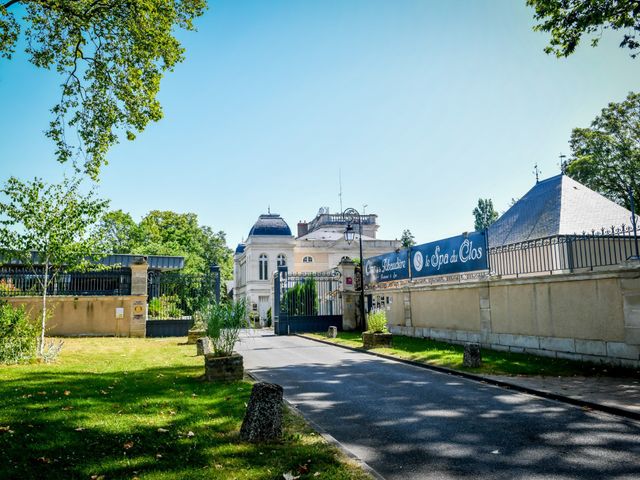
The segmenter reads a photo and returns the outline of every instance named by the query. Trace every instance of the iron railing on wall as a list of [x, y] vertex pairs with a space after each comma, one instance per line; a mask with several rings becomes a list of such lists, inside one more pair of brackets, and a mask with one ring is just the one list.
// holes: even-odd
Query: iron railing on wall
[[150, 319], [191, 319], [195, 313], [206, 305], [213, 302], [220, 302], [220, 271], [216, 270], [205, 274], [185, 274], [178, 272], [161, 272], [149, 271], [148, 276], [148, 313]]
[[566, 272], [573, 272], [577, 270], [592, 270], [596, 268], [618, 265], [633, 257], [638, 256], [638, 239], [632, 227], [625, 225], [582, 234], [560, 235], [489, 248], [489, 260], [490, 274], [503, 276]]
[[[47, 294], [53, 296], [67, 295], [72, 296], [98, 296], [113, 295], [117, 296], [130, 295], [131, 291], [131, 272], [129, 268], [118, 269], [84, 272], [60, 272], [53, 275], [48, 283]], [[44, 279], [44, 273], [39, 270], [33, 270], [22, 267], [6, 267], [0, 269], [0, 297], [37, 296], [42, 294], [42, 283]]]
[[337, 271], [322, 272], [294, 273], [283, 272], [280, 276], [280, 310], [283, 315], [292, 316], [329, 316], [342, 314], [342, 301], [337, 295], [341, 280]]

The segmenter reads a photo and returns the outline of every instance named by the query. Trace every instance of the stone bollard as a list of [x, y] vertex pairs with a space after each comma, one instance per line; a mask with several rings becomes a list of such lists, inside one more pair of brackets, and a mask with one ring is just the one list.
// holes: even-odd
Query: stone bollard
[[196, 340], [197, 356], [200, 356], [211, 353], [211, 346], [210, 341], [208, 337], [201, 337]]
[[282, 435], [282, 421], [283, 389], [280, 385], [263, 382], [257, 382], [253, 387], [244, 419], [240, 431], [240, 435], [243, 440], [251, 442], [258, 442], [279, 439]]
[[204, 329], [190, 329], [188, 332], [187, 344], [196, 344], [197, 339], [205, 335], [206, 335], [206, 333]]
[[477, 368], [481, 366], [482, 360], [481, 356], [480, 343], [467, 343], [464, 345], [463, 362], [463, 366], [473, 368]]
[[337, 336], [337, 327], [335, 326], [329, 326], [327, 334], [328, 339], [329, 338], [336, 338]]

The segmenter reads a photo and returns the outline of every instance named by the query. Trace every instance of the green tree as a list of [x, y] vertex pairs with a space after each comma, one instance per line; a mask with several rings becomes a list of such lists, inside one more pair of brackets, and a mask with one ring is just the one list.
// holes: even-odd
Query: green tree
[[233, 252], [226, 244], [226, 234], [222, 231], [214, 232], [209, 226], [201, 226], [201, 230], [203, 237], [203, 256], [205, 264], [209, 266], [214, 265], [219, 265], [221, 270], [221, 278], [229, 280], [233, 275]]
[[472, 212], [475, 218], [474, 227], [476, 231], [482, 231], [486, 229], [498, 219], [498, 213], [494, 210], [492, 199], [484, 199], [480, 198], [477, 205]]
[[106, 212], [100, 220], [94, 235], [95, 240], [99, 242], [101, 252], [106, 253], [117, 253], [124, 254], [131, 253], [140, 242], [140, 229], [129, 213], [124, 212], [121, 210]]
[[85, 267], [96, 252], [96, 245], [88, 234], [101, 213], [109, 203], [96, 197], [93, 191], [83, 195], [81, 181], [77, 178], [66, 178], [59, 184], [47, 184], [37, 178], [32, 181], [23, 182], [12, 176], [0, 191], [7, 199], [0, 202], [0, 251], [4, 258], [16, 258], [32, 270], [40, 288], [42, 299], [41, 330], [38, 345], [38, 355], [43, 354], [47, 314], [47, 289], [55, 280], [57, 274], [63, 269], [68, 270]]
[[631, 92], [623, 102], [610, 104], [594, 119], [589, 128], [577, 128], [573, 130], [570, 142], [572, 153], [566, 171], [568, 175], [626, 208], [631, 208], [627, 189], [631, 186], [635, 199], [640, 199], [640, 118], [640, 94]]
[[151, 211], [137, 224], [128, 213], [118, 210], [106, 213], [99, 223], [93, 238], [102, 246], [101, 251], [105, 253], [133, 253], [151, 255], [162, 255], [183, 256], [185, 260], [185, 273], [207, 273], [213, 263], [220, 266], [222, 279], [231, 279], [233, 267], [232, 250], [227, 247], [225, 232], [215, 232], [211, 227], [198, 225], [198, 216], [193, 213], [182, 214], [170, 211]]
[[206, 272], [209, 267], [203, 258], [204, 250], [204, 239], [198, 223], [197, 215], [193, 213], [182, 214], [170, 211], [163, 211], [153, 210], [140, 221], [141, 240], [133, 253], [156, 255], [177, 255], [185, 257], [185, 266], [184, 271], [188, 273]]
[[537, 31], [545, 31], [551, 34], [550, 44], [544, 49], [548, 53], [552, 53], [559, 57], [567, 57], [573, 53], [583, 36], [591, 36], [591, 46], [597, 46], [603, 30], [621, 30], [625, 32], [619, 47], [628, 48], [631, 52], [631, 57], [635, 58], [639, 52], [640, 44], [636, 36], [640, 28], [640, 1], [636, 0], [527, 0], [527, 4], [535, 9], [535, 19], [540, 22], [533, 28]]
[[[56, 70], [62, 78], [60, 101], [51, 108], [52, 118], [46, 135], [55, 142], [57, 159], [61, 162], [83, 158], [83, 169], [95, 180], [98, 176], [100, 168], [105, 163], [108, 149], [118, 142], [118, 132], [125, 132], [128, 139], [133, 140], [136, 134], [143, 131], [150, 121], [158, 121], [163, 115], [157, 96], [163, 74], [172, 70], [184, 57], [184, 50], [175, 36], [176, 29], [194, 30], [193, 20], [201, 15], [206, 7], [206, 0], [131, 0], [123, 1], [101, 0], [5, 0], [0, 6], [0, 57], [11, 59], [23, 26], [27, 55], [36, 67]], [[79, 138], [78, 144], [71, 144], [68, 138]], [[22, 22], [16, 18], [22, 14]]]
[[403, 248], [408, 248], [415, 245], [416, 243], [413, 235], [409, 229], [405, 229], [402, 233], [402, 235], [400, 241]]

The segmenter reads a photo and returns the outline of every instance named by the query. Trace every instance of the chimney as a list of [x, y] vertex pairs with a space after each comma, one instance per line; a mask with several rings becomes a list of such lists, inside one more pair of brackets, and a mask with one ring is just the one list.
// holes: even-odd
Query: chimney
[[302, 237], [308, 233], [308, 224], [307, 222], [299, 221], [297, 227], [298, 237]]

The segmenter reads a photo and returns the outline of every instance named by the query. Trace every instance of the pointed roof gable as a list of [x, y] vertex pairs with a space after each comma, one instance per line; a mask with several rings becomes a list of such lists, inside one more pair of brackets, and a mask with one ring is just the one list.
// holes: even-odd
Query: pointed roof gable
[[558, 235], [580, 233], [605, 228], [618, 227], [623, 224], [629, 224], [631, 215], [629, 211], [594, 191], [565, 175], [559, 175], [539, 182], [530, 190], [489, 228], [489, 243], [491, 247]]

